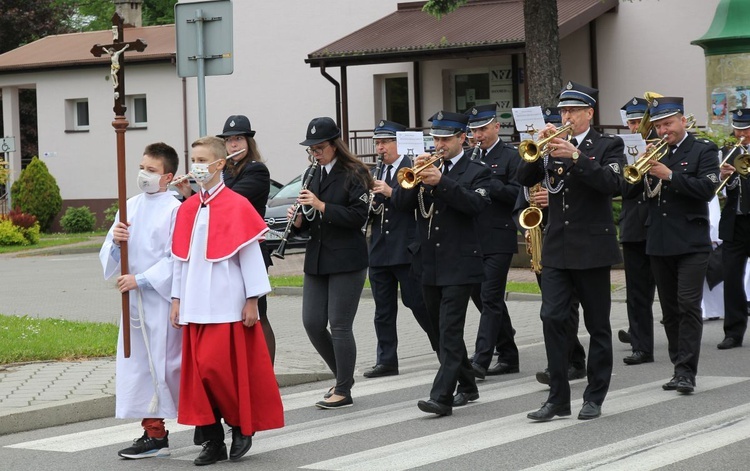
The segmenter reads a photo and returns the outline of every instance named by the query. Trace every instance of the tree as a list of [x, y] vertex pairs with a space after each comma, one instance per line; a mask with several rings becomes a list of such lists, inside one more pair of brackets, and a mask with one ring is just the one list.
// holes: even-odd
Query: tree
[[41, 38], [50, 35], [66, 33], [71, 31], [68, 21], [74, 15], [75, 11], [65, 0], [2, 0], [2, 15], [0, 15], [0, 54]]
[[[526, 56], [525, 78], [528, 84], [528, 102], [534, 105], [551, 106], [556, 103], [556, 97], [561, 87], [561, 72], [559, 48], [559, 36], [557, 6], [557, 0], [524, 0], [524, 12]], [[467, 0], [428, 0], [422, 10], [438, 18], [451, 12], [467, 2]]]
[[[59, 0], [65, 2], [74, 7], [80, 15], [81, 21], [80, 29], [87, 31], [92, 31], [103, 30], [111, 28], [111, 18], [115, 10], [115, 6], [113, 0]], [[142, 18], [143, 26], [148, 26], [168, 24], [174, 23], [174, 7], [178, 0], [144, 0], [142, 7]]]
[[19, 179], [14, 182], [11, 187], [11, 196], [14, 206], [23, 212], [35, 216], [40, 225], [42, 231], [47, 231], [55, 217], [62, 208], [62, 200], [59, 187], [44, 162], [34, 157], [31, 162], [21, 173]]

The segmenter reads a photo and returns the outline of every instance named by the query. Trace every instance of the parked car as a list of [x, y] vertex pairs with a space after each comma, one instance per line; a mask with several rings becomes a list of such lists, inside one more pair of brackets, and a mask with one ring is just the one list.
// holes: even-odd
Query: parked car
[[[288, 222], [287, 213], [287, 209], [295, 203], [301, 189], [302, 183], [300, 175], [285, 185], [276, 193], [274, 197], [269, 199], [266, 209], [265, 220], [268, 226], [271, 230], [266, 233], [266, 240], [268, 245], [271, 250], [275, 250], [278, 246]], [[287, 240], [286, 248], [304, 248], [310, 237], [306, 232], [299, 234], [290, 234]]]

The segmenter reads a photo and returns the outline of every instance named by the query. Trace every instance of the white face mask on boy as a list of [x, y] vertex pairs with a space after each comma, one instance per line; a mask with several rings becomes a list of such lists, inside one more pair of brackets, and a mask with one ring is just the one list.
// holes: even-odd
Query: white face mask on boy
[[155, 173], [146, 171], [145, 169], [140, 169], [137, 179], [137, 184], [140, 190], [143, 192], [151, 194], [158, 192], [161, 188], [160, 186], [160, 182], [162, 175]]
[[213, 172], [209, 172], [209, 166], [219, 161], [217, 160], [208, 164], [204, 163], [192, 163], [190, 172], [193, 176], [196, 182], [200, 184], [204, 184], [211, 180], [218, 170]]

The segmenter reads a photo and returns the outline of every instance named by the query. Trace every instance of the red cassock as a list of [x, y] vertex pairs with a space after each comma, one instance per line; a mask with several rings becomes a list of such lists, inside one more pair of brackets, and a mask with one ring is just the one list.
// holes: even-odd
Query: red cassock
[[[183, 327], [183, 343], [178, 422], [187, 425], [208, 425], [216, 423], [215, 408], [228, 425], [241, 428], [243, 435], [251, 435], [257, 431], [279, 428], [284, 426], [283, 408], [277, 383], [261, 326], [257, 323], [252, 327], [246, 327], [240, 322], [210, 324], [188, 324]], [[215, 263], [230, 258], [246, 245], [261, 238], [267, 230], [266, 224], [248, 200], [222, 185], [204, 202], [198, 194], [192, 196], [179, 208], [175, 225], [172, 249], [174, 256], [183, 261], [188, 260], [195, 222], [201, 205], [205, 204], [209, 211], [206, 259]], [[217, 296], [223, 293], [210, 293]]]

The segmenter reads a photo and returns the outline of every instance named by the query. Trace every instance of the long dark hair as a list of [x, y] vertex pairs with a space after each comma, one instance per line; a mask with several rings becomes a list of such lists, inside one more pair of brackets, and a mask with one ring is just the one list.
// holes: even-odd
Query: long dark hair
[[329, 141], [331, 145], [335, 147], [335, 155], [347, 174], [346, 182], [357, 181], [363, 185], [367, 190], [371, 189], [374, 182], [367, 166], [354, 154], [350, 150], [345, 142], [340, 137]]
[[262, 162], [263, 160], [255, 140], [247, 135], [241, 135], [245, 138], [247, 153], [243, 158], [232, 165], [227, 165], [227, 170], [232, 177], [237, 176], [248, 162], [255, 161]]

